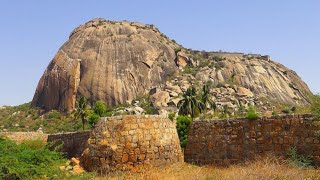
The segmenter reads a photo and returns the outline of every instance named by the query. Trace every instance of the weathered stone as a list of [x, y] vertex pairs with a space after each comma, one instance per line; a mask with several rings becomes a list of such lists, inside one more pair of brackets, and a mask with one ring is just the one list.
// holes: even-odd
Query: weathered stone
[[250, 90], [243, 87], [238, 87], [237, 92], [238, 95], [244, 96], [253, 97], [254, 95]]
[[122, 157], [122, 163], [124, 163], [128, 162], [129, 158], [128, 154], [124, 154]]
[[[245, 118], [228, 120], [216, 120], [204, 120], [194, 121], [189, 129], [187, 146], [185, 150], [185, 160], [188, 162], [200, 164], [209, 164], [228, 165], [229, 163], [242, 162], [246, 160], [254, 159], [258, 155], [267, 155], [272, 154], [282, 156], [286, 156], [289, 149], [293, 147], [297, 147], [298, 151], [305, 155], [310, 155], [314, 157], [320, 157], [320, 137], [316, 136], [315, 131], [320, 131], [320, 127], [313, 124], [316, 121], [310, 113], [305, 115], [283, 115], [268, 117], [263, 117], [257, 120], [250, 121]], [[320, 161], [316, 158], [312, 158], [319, 167], [320, 165]], [[161, 146], [159, 149], [161, 153]]]
[[163, 107], [167, 107], [169, 105], [167, 105], [170, 99], [170, 96], [168, 92], [164, 91], [160, 91], [156, 93], [151, 96], [151, 100], [155, 106], [159, 108]]
[[178, 52], [175, 61], [178, 67], [179, 66], [180, 68], [184, 68], [188, 65], [191, 64], [191, 60], [187, 56], [186, 54], [182, 52]]
[[83, 96], [94, 101], [101, 100], [110, 105], [115, 105], [130, 102], [139, 95], [145, 95], [151, 87], [155, 87], [163, 85], [167, 78], [178, 70], [174, 60], [176, 59], [175, 48], [180, 46], [165, 38], [156, 28], [146, 25], [140, 27], [126, 21], [121, 22], [109, 21], [102, 19], [94, 19], [75, 29], [71, 34], [68, 41], [61, 47], [45, 71], [38, 84], [32, 103], [33, 105], [46, 110], [57, 109], [61, 111], [72, 111], [75, 106], [76, 97]]
[[[107, 173], [112, 170], [130, 170], [134, 171], [136, 167], [134, 163], [138, 163], [141, 165], [146, 165], [159, 166], [163, 164], [162, 162], [166, 161], [170, 164], [183, 161], [183, 156], [181, 150], [178, 136], [176, 131], [175, 124], [168, 119], [160, 116], [152, 116], [148, 115], [143, 116], [131, 115], [129, 116], [104, 118], [100, 120], [93, 131], [92, 131], [90, 139], [95, 141], [88, 141], [87, 147], [80, 160], [84, 168], [89, 171], [96, 170], [103, 173]], [[96, 145], [91, 144], [96, 141], [101, 142], [109, 142], [107, 143], [100, 143]], [[102, 136], [108, 132], [112, 136]], [[165, 124], [161, 129], [159, 126]], [[129, 130], [123, 127], [130, 127]], [[115, 148], [111, 145], [116, 145], [116, 148]], [[165, 154], [170, 154], [170, 156], [166, 156]], [[96, 161], [96, 159], [100, 159], [100, 161]], [[125, 138], [125, 141], [120, 140]], [[113, 136], [116, 134], [120, 136]], [[156, 159], [161, 161], [155, 161]]]

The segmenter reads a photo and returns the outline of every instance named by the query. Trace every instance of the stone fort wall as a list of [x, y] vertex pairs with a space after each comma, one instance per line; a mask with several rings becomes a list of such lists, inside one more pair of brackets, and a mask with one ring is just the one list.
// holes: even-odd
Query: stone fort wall
[[0, 132], [0, 136], [3, 136], [13, 141], [20, 143], [23, 141], [30, 140], [42, 140], [44, 143], [47, 142], [48, 135], [44, 133], [40, 132]]
[[83, 132], [76, 132], [66, 133], [52, 134], [48, 135], [48, 137], [47, 142], [51, 143], [50, 147], [58, 147], [58, 149], [60, 152], [64, 152], [68, 158], [76, 157], [80, 157], [84, 149], [90, 134], [90, 131], [85, 131]]
[[139, 169], [151, 166], [159, 166], [171, 164], [178, 162], [183, 162], [183, 156], [180, 145], [175, 123], [164, 117], [152, 115], [130, 115], [126, 116], [102, 118], [91, 133], [87, 146], [80, 160], [85, 169], [89, 171], [97, 170], [99, 172], [106, 173], [117, 170], [132, 171], [139, 171]]
[[270, 154], [280, 156], [286, 156], [289, 149], [293, 147], [297, 148], [298, 152], [304, 155], [312, 155], [316, 165], [320, 165], [320, 121], [307, 114], [308, 115], [283, 115], [260, 118], [256, 120], [248, 120], [244, 118], [240, 119], [220, 120], [206, 120], [194, 121], [189, 129], [187, 146], [185, 150], [185, 161], [202, 165], [210, 164], [221, 165], [226, 165], [243, 162], [243, 161], [252, 159], [257, 156], [261, 156]]
[[46, 134], [42, 132], [0, 132], [0, 136], [5, 136], [5, 137], [18, 143], [20, 143], [27, 140], [41, 140], [45, 143], [50, 143], [50, 147], [53, 148], [58, 148], [57, 150], [64, 153], [68, 158], [75, 157], [80, 157], [84, 149], [86, 143], [89, 137], [90, 133], [89, 131], [84, 131], [86, 132], [72, 132], [68, 133], [50, 134]]

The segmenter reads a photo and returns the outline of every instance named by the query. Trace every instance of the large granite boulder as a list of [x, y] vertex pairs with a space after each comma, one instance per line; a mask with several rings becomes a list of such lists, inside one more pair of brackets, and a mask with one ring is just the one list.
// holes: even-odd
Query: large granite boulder
[[32, 103], [33, 105], [46, 110], [57, 109], [61, 111], [70, 111], [74, 109], [77, 96], [83, 96], [92, 101], [101, 100], [105, 102], [109, 105], [115, 105], [130, 102], [138, 96], [148, 93], [150, 88], [159, 86], [165, 82], [167, 78], [176, 72], [178, 68], [175, 64], [176, 55], [174, 49], [179, 46], [169, 40], [152, 25], [145, 25], [137, 23], [108, 21], [103, 19], [95, 19], [75, 29], [71, 34], [68, 41], [61, 47], [47, 68], [39, 82]]
[[[100, 19], [94, 19], [75, 29], [71, 34], [68, 41], [61, 47], [47, 68], [40, 80], [33, 99], [32, 105], [48, 111], [54, 109], [61, 111], [72, 111], [75, 107], [76, 99], [83, 95], [92, 102], [101, 100], [110, 106], [131, 102], [138, 97], [143, 97], [149, 93], [154, 104], [159, 109], [178, 97], [191, 86], [196, 86], [197, 90], [201, 90], [202, 85], [208, 82], [212, 84], [212, 88], [220, 88], [219, 92], [214, 89], [210, 90], [218, 103], [233, 102], [240, 101], [250, 102], [254, 101], [266, 104], [282, 104], [298, 106], [305, 106], [310, 104], [310, 96], [311, 92], [308, 87], [295, 72], [276, 62], [272, 61], [269, 56], [253, 55], [248, 55], [241, 53], [213, 52], [198, 51], [187, 49], [170, 40], [152, 25], [147, 25], [124, 21], [119, 22]], [[158, 91], [167, 91], [165, 93], [157, 94]], [[237, 101], [229, 101], [235, 97]]]

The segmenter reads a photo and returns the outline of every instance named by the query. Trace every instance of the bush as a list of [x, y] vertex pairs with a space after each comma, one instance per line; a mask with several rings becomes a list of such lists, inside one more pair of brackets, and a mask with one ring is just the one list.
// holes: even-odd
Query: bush
[[158, 114], [158, 112], [156, 108], [151, 104], [153, 103], [151, 103], [149, 98], [144, 98], [146, 99], [142, 99], [139, 105], [140, 105], [140, 107], [144, 109], [145, 114], [152, 114], [150, 115], [154, 114]]
[[192, 119], [191, 117], [187, 116], [178, 116], [176, 120], [177, 120], [176, 122], [177, 126], [176, 126], [180, 142], [181, 147], [184, 148], [186, 147], [187, 143], [187, 137], [189, 126], [191, 125]]
[[247, 118], [250, 120], [255, 120], [259, 118], [259, 114], [256, 112], [256, 108], [254, 106], [250, 106], [247, 113]]
[[0, 179], [8, 180], [29, 179], [93, 179], [94, 174], [89, 173], [85, 173], [80, 175], [73, 175], [68, 172], [60, 170], [59, 167], [66, 165], [67, 159], [63, 158], [62, 154], [58, 152], [50, 150], [49, 146], [45, 144], [40, 140], [25, 141], [20, 144], [16, 144], [16, 143], [10, 140], [0, 137]]
[[320, 119], [320, 94], [316, 94], [318, 95], [314, 95], [312, 98], [311, 108], [311, 112], [316, 116], [316, 118]]
[[272, 115], [278, 115], [278, 114], [275, 110], [274, 112], [273, 110]]
[[170, 113], [169, 112], [168, 117], [172, 122], [175, 118], [176, 116], [176, 113], [172, 112], [174, 113]]
[[313, 162], [311, 157], [309, 156], [305, 156], [298, 154], [296, 147], [291, 147], [293, 148], [290, 148], [288, 152], [287, 153], [287, 154], [289, 158], [289, 164], [293, 165], [294, 166], [305, 168], [308, 168], [313, 166]]
[[88, 122], [90, 125], [92, 129], [97, 123], [100, 117], [100, 116], [94, 113], [90, 113], [92, 114], [89, 114], [88, 118]]
[[177, 53], [181, 51], [182, 50], [181, 47], [178, 47], [173, 50]]
[[61, 113], [60, 113], [56, 111], [53, 111], [48, 114], [48, 119], [61, 119], [62, 116]]
[[282, 113], [289, 114], [291, 112], [290, 108], [287, 107], [281, 111]]
[[196, 74], [196, 70], [194, 68], [190, 67], [186, 67], [183, 71], [184, 74], [189, 74], [193, 76], [197, 75]]
[[63, 158], [60, 153], [52, 151], [46, 148], [44, 144], [40, 140], [36, 141], [27, 141], [23, 143], [18, 145], [11, 141], [3, 139], [0, 139], [0, 179], [42, 179], [46, 176], [47, 177], [52, 177], [60, 174], [60, 172], [57, 165], [62, 163]]
[[94, 108], [93, 109], [95, 114], [101, 116], [99, 117], [104, 117], [106, 113], [107, 109], [107, 107], [105, 103], [102, 101], [101, 100], [97, 101], [94, 105]]

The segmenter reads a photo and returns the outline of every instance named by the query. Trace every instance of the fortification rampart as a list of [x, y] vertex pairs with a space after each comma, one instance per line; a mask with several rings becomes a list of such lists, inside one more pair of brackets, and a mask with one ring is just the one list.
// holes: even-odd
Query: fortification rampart
[[298, 153], [305, 155], [311, 155], [317, 165], [320, 165], [320, 138], [319, 134], [320, 126], [320, 121], [313, 118], [313, 116], [307, 114], [305, 115], [283, 115], [260, 118], [256, 120], [249, 120], [245, 118], [240, 119], [220, 120], [206, 120], [194, 121], [189, 130], [188, 137], [188, 143], [185, 152], [185, 161], [203, 165], [207, 164], [226, 165], [237, 163], [252, 159], [258, 156], [263, 156], [269, 154], [280, 156], [286, 156], [289, 149], [296, 146]]

